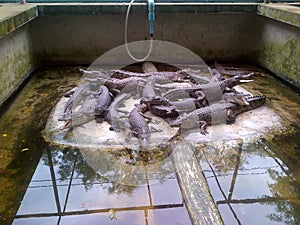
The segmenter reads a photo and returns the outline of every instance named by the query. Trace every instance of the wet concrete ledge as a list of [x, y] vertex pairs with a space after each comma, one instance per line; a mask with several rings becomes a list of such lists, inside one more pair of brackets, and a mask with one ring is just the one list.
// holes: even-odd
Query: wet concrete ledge
[[291, 5], [284, 4], [280, 4], [276, 3], [278, 4], [259, 4], [257, 9], [257, 13], [260, 15], [279, 21], [298, 27], [300, 27], [300, 7], [298, 7]]
[[[2, 3], [0, 9], [0, 37], [1, 37], [11, 32], [35, 18], [42, 15], [90, 15], [113, 14], [124, 14], [126, 11], [128, 3], [56, 3], [22, 4]], [[300, 27], [300, 8], [292, 5], [284, 4], [239, 3], [156, 3], [156, 13], [251, 13], [260, 15], [295, 26]], [[147, 7], [146, 3], [134, 3], [134, 7], [131, 8], [134, 13], [144, 13]]]
[[36, 5], [37, 4], [1, 4], [0, 11], [0, 38], [5, 35], [8, 34], [13, 31], [27, 23], [38, 16], [38, 11]]
[[[63, 4], [59, 3], [54, 4], [39, 4], [38, 7], [39, 15], [89, 15], [112, 14], [122, 14], [126, 13], [128, 3], [67, 3]], [[235, 13], [256, 13], [257, 9], [257, 4], [253, 3], [156, 3], [156, 13]], [[147, 9], [147, 3], [134, 3], [131, 9], [133, 13], [145, 14], [144, 13]]]

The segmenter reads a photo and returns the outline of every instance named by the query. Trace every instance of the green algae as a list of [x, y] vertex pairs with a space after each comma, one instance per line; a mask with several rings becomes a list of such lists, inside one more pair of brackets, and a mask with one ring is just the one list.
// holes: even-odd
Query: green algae
[[272, 4], [260, 4], [258, 7], [257, 12], [262, 15], [280, 21], [296, 26], [300, 27], [300, 14], [298, 9], [290, 5], [286, 5], [280, 4], [282, 5]]
[[282, 44], [282, 43], [271, 42], [267, 42], [263, 48], [258, 54], [258, 62], [263, 66], [269, 69], [274, 73], [289, 81], [295, 85], [299, 87], [300, 85], [300, 75], [299, 77], [300, 67], [299, 61], [300, 57], [300, 38], [294, 38], [296, 39], [291, 39]]
[[[2, 104], [9, 96], [24, 80], [35, 65], [35, 61], [33, 56], [33, 52], [30, 45], [29, 41], [28, 32], [23, 33], [23, 30], [18, 32], [15, 36], [6, 38], [8, 41], [6, 45], [2, 48], [4, 53], [7, 53], [0, 58], [2, 58], [1, 62], [2, 66], [0, 70], [0, 104]], [[10, 46], [13, 46], [14, 52], [9, 51]]]
[[[0, 222], [6, 224], [10, 224], [18, 208], [31, 177], [42, 153], [47, 146], [41, 134], [48, 116], [52, 108], [56, 103], [57, 98], [72, 87], [75, 86], [80, 75], [79, 70], [72, 68], [64, 68], [60, 69], [47, 68], [47, 69], [38, 71], [29, 82], [15, 100], [13, 104], [3, 116], [0, 120], [0, 184], [0, 215], [7, 220]], [[27, 147], [28, 151], [21, 151]]]

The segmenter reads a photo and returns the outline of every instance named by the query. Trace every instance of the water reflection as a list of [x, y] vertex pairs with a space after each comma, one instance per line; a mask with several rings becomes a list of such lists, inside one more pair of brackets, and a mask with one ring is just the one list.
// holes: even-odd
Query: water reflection
[[[116, 182], [111, 182], [104, 177], [96, 173], [94, 169], [90, 167], [81, 153], [77, 150], [63, 150], [47, 148], [40, 161], [34, 174], [15, 218], [13, 224], [76, 224], [114, 224], [115, 219], [121, 224], [158, 224], [158, 220], [168, 221], [170, 217], [175, 224], [191, 224], [175, 175], [163, 180], [159, 183], [152, 185], [136, 186], [122, 185]], [[170, 195], [165, 195], [165, 190], [169, 190]]]
[[[170, 148], [166, 147], [168, 151], [164, 149], [156, 148], [151, 151], [141, 151], [140, 156], [135, 164], [128, 163], [128, 160], [131, 156], [131, 149], [106, 149], [84, 148], [80, 147], [80, 152], [86, 161], [97, 173], [101, 175], [110, 181], [121, 184], [125, 185], [136, 186], [153, 184], [158, 182], [162, 182], [170, 177], [174, 176], [175, 173], [172, 160], [172, 157], [167, 157], [170, 153]], [[153, 160], [150, 162], [146, 161], [149, 155]]]
[[300, 224], [300, 198], [299, 200], [300, 192], [300, 185], [295, 180], [293, 176], [287, 176], [285, 172], [279, 171], [274, 170], [273, 168], [268, 171], [271, 178], [274, 182], [269, 184], [270, 190], [273, 196], [279, 200], [274, 203], [268, 202], [263, 203], [267, 205], [272, 205], [273, 203], [276, 208], [276, 211], [269, 214], [267, 216], [270, 220], [283, 223], [284, 224]]
[[225, 224], [299, 224], [300, 214], [300, 187], [286, 165], [278, 158], [274, 154], [265, 143], [261, 142], [251, 145], [245, 145], [241, 143], [234, 148], [225, 150], [221, 148], [213, 154], [207, 154], [199, 160], [203, 169], [214, 199], [219, 209]]
[[[14, 215], [21, 203], [13, 225], [40, 224], [50, 225], [57, 224], [89, 224], [111, 224], [115, 222], [122, 225], [131, 224], [161, 224], [161, 221], [166, 221], [170, 224], [190, 224], [177, 181], [174, 176], [170, 176], [155, 185], [147, 185], [140, 187], [126, 186], [111, 182], [97, 174], [87, 163], [79, 152], [70, 150], [64, 152], [58, 149], [49, 149], [50, 158], [46, 151], [39, 162], [40, 152], [47, 147], [41, 140], [40, 132], [44, 127], [44, 122], [51, 108], [56, 102], [57, 98], [74, 86], [80, 74], [77, 68], [66, 68], [57, 67], [49, 69], [42, 68], [31, 80], [5, 116], [1, 119], [0, 126], [7, 137], [1, 136], [1, 147], [0, 165], [1, 189], [0, 219], [7, 219], [6, 224], [10, 224], [10, 217]], [[199, 153], [201, 164], [212, 194], [226, 224], [300, 224], [299, 184], [300, 180], [299, 159], [299, 111], [300, 100], [299, 95], [290, 91], [283, 85], [279, 85], [274, 78], [265, 75], [255, 77], [255, 83], [254, 88], [269, 97], [269, 104], [284, 118], [288, 118], [292, 132], [278, 135], [269, 142], [256, 144], [247, 146], [240, 142], [232, 143], [232, 148], [222, 149], [220, 145], [217, 150], [205, 145]], [[112, 214], [111, 209], [115, 210], [118, 219], [110, 219]], [[34, 171], [37, 162], [38, 164], [29, 186], [26, 191], [27, 184]], [[19, 151], [26, 147], [31, 150], [25, 152]], [[49, 92], [49, 88], [58, 92]], [[1, 225], [6, 222], [0, 220]]]

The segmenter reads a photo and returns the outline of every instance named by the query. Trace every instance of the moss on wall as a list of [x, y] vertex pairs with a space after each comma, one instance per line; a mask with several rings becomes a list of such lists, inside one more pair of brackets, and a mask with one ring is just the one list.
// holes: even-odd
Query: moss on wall
[[257, 13], [266, 17], [267, 17], [290, 24], [295, 26], [300, 27], [300, 11], [298, 7], [286, 4], [260, 4], [257, 9]]
[[25, 4], [21, 5], [17, 4], [6, 4], [1, 7], [0, 14], [0, 37], [4, 36], [22, 26], [28, 22], [29, 21], [37, 17], [37, 9], [35, 5], [29, 4]]
[[35, 65], [31, 45], [30, 35], [28, 24], [14, 32], [0, 39], [0, 53], [1, 51], [0, 60], [0, 105], [9, 97], [24, 80]]
[[258, 63], [267, 68], [277, 75], [281, 76], [285, 79], [299, 87], [300, 87], [300, 66], [299, 62], [300, 58], [300, 37], [293, 39], [291, 39], [283, 43], [279, 43], [272, 41], [266, 42], [263, 48], [258, 54]]

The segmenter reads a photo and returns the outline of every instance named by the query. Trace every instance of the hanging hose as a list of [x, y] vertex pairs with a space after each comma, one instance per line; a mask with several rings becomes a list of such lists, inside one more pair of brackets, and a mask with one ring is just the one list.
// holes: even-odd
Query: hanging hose
[[130, 9], [132, 5], [135, 0], [131, 0], [131, 1], [128, 6], [126, 15], [125, 24], [125, 32], [124, 36], [126, 49], [129, 56], [134, 60], [138, 62], [146, 61], [147, 59], [150, 55], [152, 51], [153, 43], [153, 34], [151, 35], [150, 40], [150, 45], [149, 50], [147, 54], [144, 58], [137, 58], [132, 55], [128, 47], [127, 32], [128, 23], [128, 19], [130, 11]]

